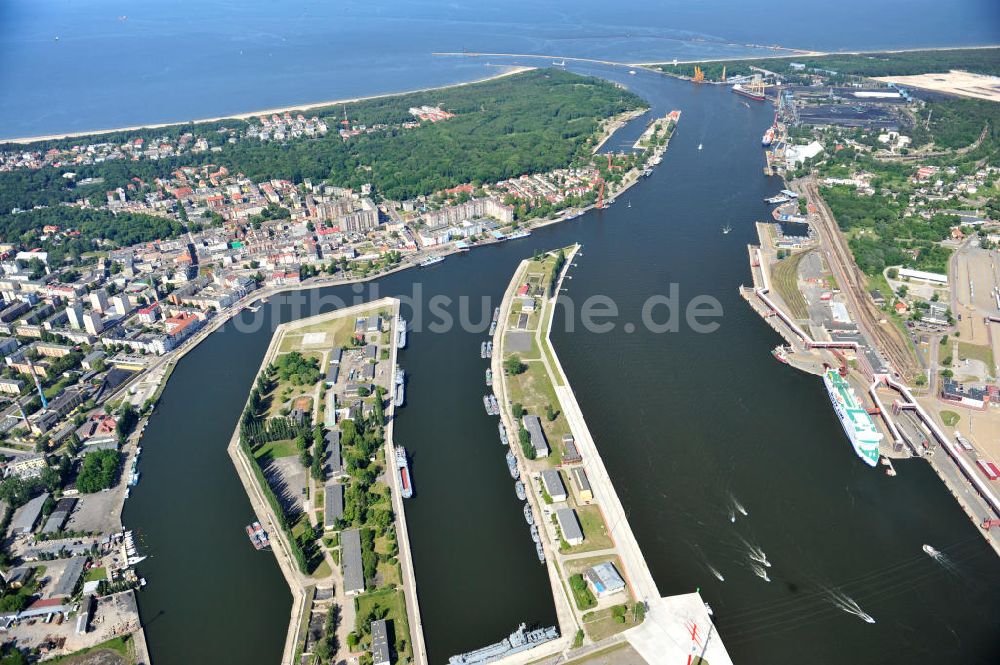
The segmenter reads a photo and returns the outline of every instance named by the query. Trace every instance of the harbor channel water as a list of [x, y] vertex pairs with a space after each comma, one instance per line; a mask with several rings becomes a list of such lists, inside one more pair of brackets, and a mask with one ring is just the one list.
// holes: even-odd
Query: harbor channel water
[[[411, 452], [416, 494], [406, 509], [428, 651], [433, 663], [500, 638], [522, 621], [550, 625], [555, 621], [550, 586], [534, 552], [497, 439], [496, 419], [482, 413], [483, 371], [479, 351], [492, 312], [519, 261], [537, 251], [582, 242], [560, 302], [574, 302], [576, 317], [559, 308], [552, 338], [656, 582], [664, 595], [701, 589], [735, 663], [997, 663], [1000, 564], [928, 465], [920, 461], [899, 462], [895, 479], [863, 465], [854, 455], [818, 379], [775, 362], [768, 351], [782, 340], [740, 299], [736, 288], [750, 280], [746, 244], [755, 241], [754, 222], [769, 213], [761, 199], [780, 190], [780, 180], [764, 178], [760, 136], [773, 117], [771, 106], [745, 101], [722, 87], [692, 85], [649, 73], [591, 67], [579, 70], [618, 80], [649, 100], [656, 116], [680, 108], [683, 118], [661, 165], [608, 209], [533, 231], [531, 237], [452, 256], [434, 267], [397, 273], [365, 286], [317, 290], [295, 312], [287, 297], [277, 297], [244, 320], [259, 317], [268, 324], [249, 334], [228, 323], [180, 361], [143, 438], [142, 480], [124, 509], [125, 525], [137, 530], [149, 559], [139, 566], [150, 585], [138, 597], [156, 665], [226, 662], [273, 663], [279, 660], [292, 600], [272, 556], [249, 547], [242, 528], [253, 516], [225, 449], [275, 324], [331, 308], [314, 300], [335, 295], [350, 304], [356, 298], [425, 295], [416, 311], [404, 301], [403, 312], [414, 329], [399, 359], [409, 378], [406, 403], [395, 426], [395, 438]], [[699, 294], [717, 298], [724, 312], [714, 333], [695, 333], [680, 319], [679, 332], [652, 333], [640, 325], [643, 305], [651, 295], [670, 295], [674, 284], [682, 307]], [[447, 332], [431, 332], [430, 296], [471, 299], [475, 332], [454, 324]], [[620, 310], [612, 331], [598, 334], [580, 326], [579, 308], [590, 295], [607, 295]], [[611, 148], [632, 142], [647, 121], [641, 118], [611, 140]], [[939, 562], [920, 551], [925, 542], [945, 553]]]

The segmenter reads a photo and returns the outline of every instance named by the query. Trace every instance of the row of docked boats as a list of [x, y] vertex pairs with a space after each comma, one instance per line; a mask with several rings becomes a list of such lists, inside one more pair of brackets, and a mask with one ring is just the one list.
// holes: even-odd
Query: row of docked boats
[[484, 405], [487, 415], [495, 416], [496, 415], [500, 415], [500, 410], [496, 395], [492, 394], [484, 395], [483, 400]]
[[258, 521], [256, 521], [251, 524], [246, 526], [246, 532], [252, 544], [256, 550], [263, 550], [269, 548], [270, 546], [269, 536]]
[[124, 529], [122, 533], [123, 539], [122, 543], [124, 547], [126, 556], [126, 562], [128, 566], [134, 566], [146, 559], [146, 556], [139, 555], [135, 542], [133, 531]]
[[142, 448], [137, 446], [136, 453], [131, 464], [129, 475], [128, 486], [133, 487], [138, 484], [140, 477], [140, 473], [137, 468]]

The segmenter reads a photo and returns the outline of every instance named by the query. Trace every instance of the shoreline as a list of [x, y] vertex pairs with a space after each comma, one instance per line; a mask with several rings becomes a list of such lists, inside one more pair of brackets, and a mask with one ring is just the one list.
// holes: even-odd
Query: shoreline
[[176, 126], [205, 124], [229, 120], [246, 120], [263, 115], [279, 114], [296, 111], [308, 111], [331, 106], [413, 94], [437, 91], [488, 82], [535, 69], [535, 67], [511, 65], [507, 71], [469, 81], [380, 94], [300, 104], [184, 121], [175, 121], [145, 124], [114, 128], [88, 130], [23, 137], [0, 138], [0, 144], [8, 143], [22, 145], [28, 145], [32, 143], [111, 134], [122, 132], [157, 129]]
[[[903, 384], [891, 379], [873, 378], [854, 370], [853, 376], [865, 379], [859, 393], [867, 394], [878, 410], [887, 435], [886, 443], [880, 446], [880, 456], [896, 461], [920, 459], [926, 462], [989, 546], [1000, 556], [1000, 540], [987, 531], [979, 528], [984, 512], [988, 514], [995, 499], [990, 495], [988, 486], [985, 494], [963, 467], [963, 460], [940, 426]], [[789, 347], [785, 362], [794, 369], [817, 375], [817, 362], [833, 367], [837, 360], [822, 346], [831, 342], [824, 340], [816, 340], [800, 326], [786, 310], [787, 304], [773, 299], [770, 274], [772, 266], [770, 255], [772, 250], [762, 232], [763, 223], [757, 223], [758, 245], [747, 245], [751, 274], [751, 286], [740, 286], [740, 294], [757, 314], [780, 335]], [[878, 395], [877, 388], [889, 389], [898, 395], [903, 408], [913, 411], [917, 417], [927, 428], [929, 439], [937, 441], [944, 450], [943, 462], [938, 460], [936, 449], [926, 454], [908, 439], [902, 436], [892, 411], [886, 410]], [[910, 452], [901, 454], [891, 450], [891, 444], [905, 443]], [[821, 241], [818, 247], [822, 249], [826, 245]], [[954, 470], [947, 465], [954, 464]]]

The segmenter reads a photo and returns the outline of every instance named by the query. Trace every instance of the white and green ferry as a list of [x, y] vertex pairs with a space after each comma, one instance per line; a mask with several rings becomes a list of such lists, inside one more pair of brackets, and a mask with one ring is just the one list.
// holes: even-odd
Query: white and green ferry
[[870, 415], [859, 404], [853, 389], [846, 379], [833, 369], [829, 369], [822, 376], [835, 410], [856, 453], [865, 463], [872, 467], [877, 465], [879, 458], [879, 443], [883, 436], [877, 429]]

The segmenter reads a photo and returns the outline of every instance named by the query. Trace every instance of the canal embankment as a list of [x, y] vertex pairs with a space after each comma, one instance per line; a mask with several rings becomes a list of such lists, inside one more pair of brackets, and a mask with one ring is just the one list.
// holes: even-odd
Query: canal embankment
[[[582, 562], [610, 564], [619, 570], [627, 588], [613, 603], [629, 599], [643, 608], [628, 611], [629, 602], [619, 605], [627, 622], [637, 624], [621, 633], [649, 663], [661, 662], [665, 656], [686, 657], [690, 624], [700, 627], [699, 645], [703, 655], [714, 663], [732, 662], [698, 593], [662, 599], [630, 526], [627, 517], [551, 341], [551, 328], [559, 293], [580, 247], [575, 245], [547, 268], [559, 273], [548, 277], [545, 271], [548, 258], [521, 261], [501, 301], [498, 329], [495, 333], [492, 365], [501, 411], [528, 493], [528, 501], [542, 525], [542, 541], [562, 638], [501, 661], [512, 665], [559, 653], [570, 658], [580, 647], [613, 642], [615, 630], [608, 637], [587, 619], [608, 610], [611, 605], [577, 588], [570, 589]], [[519, 445], [524, 427], [513, 411], [535, 412], [539, 405], [528, 401], [527, 392], [512, 384], [505, 361], [515, 358], [522, 365], [536, 363], [542, 370], [532, 378], [534, 384], [549, 382], [540, 392], [553, 391], [557, 405], [548, 405], [549, 435], [558, 434], [561, 417], [570, 431], [558, 442], [553, 435], [548, 441], [554, 449], [542, 463], [528, 455], [528, 447]], [[588, 479], [587, 499], [581, 502], [580, 487], [571, 499], [568, 491], [555, 505], [539, 475], [554, 471], [561, 476]], [[567, 509], [586, 526], [580, 539], [560, 530], [568, 523], [554, 519], [559, 512], [565, 521]], [[522, 356], [511, 349], [526, 349], [523, 337], [528, 332], [534, 346]], [[587, 540], [595, 544], [588, 554], [569, 553], [576, 548], [586, 548]], [[535, 307], [526, 300], [540, 299], [540, 315], [534, 316]], [[594, 510], [598, 521], [584, 518]], [[520, 311], [511, 310], [519, 298]]]

